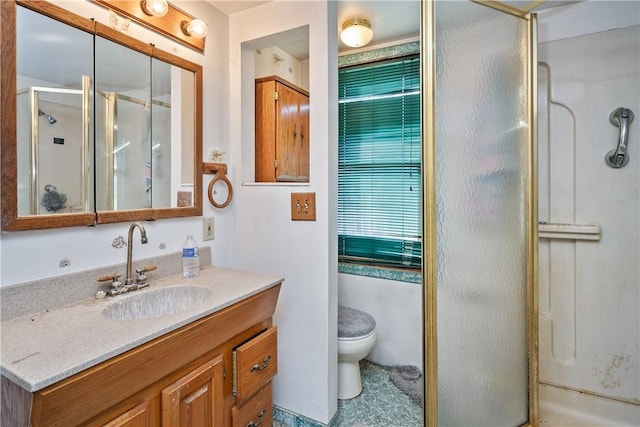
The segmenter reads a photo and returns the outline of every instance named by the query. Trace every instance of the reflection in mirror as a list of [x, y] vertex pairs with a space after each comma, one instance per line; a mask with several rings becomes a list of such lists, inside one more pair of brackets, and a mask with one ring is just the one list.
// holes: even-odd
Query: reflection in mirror
[[150, 56], [104, 38], [97, 36], [95, 40], [96, 136], [96, 207], [98, 211], [126, 210], [151, 208], [151, 147], [150, 143], [151, 119], [151, 87]]
[[0, 4], [2, 22], [0, 42], [0, 81], [3, 104], [1, 119], [2, 171], [2, 230], [28, 230], [138, 220], [202, 215], [202, 66], [164, 52], [93, 20], [84, 18], [46, 1], [2, 0]]
[[92, 194], [92, 178], [87, 160], [91, 159], [88, 123], [90, 114], [89, 87], [93, 68], [92, 59], [93, 35], [20, 6], [16, 10], [17, 40], [16, 88], [17, 144], [17, 193], [18, 215], [22, 216], [93, 211]]
[[97, 211], [118, 211], [153, 208], [188, 207], [193, 206], [193, 197], [195, 173], [194, 162], [194, 135], [195, 73], [179, 67], [140, 52], [101, 37], [96, 37], [96, 129], [97, 163], [96, 167]]
[[195, 137], [194, 130], [195, 73], [154, 57], [152, 61], [152, 149], [151, 159], [152, 169], [152, 195], [154, 207], [185, 207], [192, 206], [195, 174], [194, 161], [194, 145], [183, 141], [193, 141]]

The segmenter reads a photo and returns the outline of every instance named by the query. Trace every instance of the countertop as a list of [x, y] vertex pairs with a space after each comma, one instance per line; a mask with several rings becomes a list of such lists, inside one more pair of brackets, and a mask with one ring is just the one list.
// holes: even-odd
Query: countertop
[[[160, 280], [150, 281], [149, 287], [119, 296], [88, 300], [27, 316], [0, 322], [1, 344], [0, 373], [29, 392], [35, 392], [41, 389], [185, 325], [279, 284], [284, 280], [278, 277], [232, 270], [209, 266], [201, 269], [199, 277], [186, 279], [179, 275], [170, 276]], [[196, 285], [210, 288], [212, 293], [203, 303], [180, 312], [148, 319], [122, 320], [109, 319], [102, 314], [103, 309], [119, 299], [158, 288], [182, 284]]]

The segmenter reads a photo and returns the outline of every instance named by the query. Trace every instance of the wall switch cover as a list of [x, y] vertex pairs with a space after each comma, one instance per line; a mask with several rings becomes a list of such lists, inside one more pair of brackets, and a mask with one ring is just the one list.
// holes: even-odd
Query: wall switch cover
[[212, 217], [203, 217], [203, 241], [207, 241], [215, 239], [214, 238], [214, 218]]
[[316, 207], [315, 192], [308, 193], [291, 193], [291, 220], [297, 220], [316, 221]]

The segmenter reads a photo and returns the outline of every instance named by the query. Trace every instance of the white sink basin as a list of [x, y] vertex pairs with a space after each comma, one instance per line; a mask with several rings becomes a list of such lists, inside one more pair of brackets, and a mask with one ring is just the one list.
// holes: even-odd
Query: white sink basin
[[128, 295], [116, 296], [114, 301], [101, 312], [108, 319], [126, 320], [155, 318], [189, 309], [199, 305], [206, 301], [212, 293], [210, 289], [204, 287], [191, 285], [178, 285], [161, 288], [149, 288], [133, 292]]

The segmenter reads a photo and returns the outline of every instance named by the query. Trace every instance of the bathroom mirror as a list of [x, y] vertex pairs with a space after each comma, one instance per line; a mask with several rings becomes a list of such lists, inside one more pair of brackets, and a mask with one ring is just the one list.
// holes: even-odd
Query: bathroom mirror
[[200, 66], [133, 39], [93, 20], [83, 18], [45, 1], [3, 1], [2, 6], [2, 56], [0, 66], [2, 79], [2, 230], [39, 229], [135, 220], [201, 215], [201, 169], [195, 166], [201, 162], [202, 120], [202, 70]]

